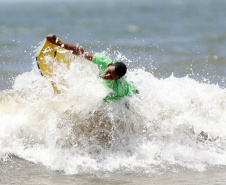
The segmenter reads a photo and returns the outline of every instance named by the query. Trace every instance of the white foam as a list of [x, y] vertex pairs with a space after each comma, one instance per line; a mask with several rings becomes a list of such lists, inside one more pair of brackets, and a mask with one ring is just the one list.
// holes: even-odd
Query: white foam
[[[16, 79], [12, 90], [0, 92], [0, 157], [5, 159], [8, 154], [13, 154], [36, 163], [40, 163], [54, 170], [60, 170], [70, 174], [83, 173], [97, 173], [105, 171], [114, 171], [123, 169], [130, 171], [136, 170], [147, 173], [155, 173], [164, 169], [179, 166], [201, 171], [212, 165], [226, 165], [226, 131], [225, 127], [226, 119], [226, 91], [215, 85], [200, 83], [187, 77], [179, 78], [172, 76], [166, 79], [159, 79], [141, 69], [129, 72], [127, 76], [128, 80], [133, 81], [140, 93], [132, 97], [106, 103], [101, 100], [110, 91], [99, 82], [97, 66], [77, 56], [68, 71], [64, 65], [57, 69], [58, 75], [53, 80], [62, 91], [60, 94], [54, 93], [51, 83], [39, 74], [36, 69], [19, 75]], [[66, 83], [61, 84], [61, 78], [64, 78]]]

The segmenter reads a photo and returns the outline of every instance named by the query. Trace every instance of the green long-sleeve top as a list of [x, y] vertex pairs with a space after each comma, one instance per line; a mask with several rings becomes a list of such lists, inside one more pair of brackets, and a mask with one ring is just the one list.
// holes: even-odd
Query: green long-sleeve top
[[[109, 100], [116, 100], [121, 98], [125, 96], [129, 96], [131, 97], [135, 92], [136, 94], [136, 87], [127, 81], [124, 76], [119, 79], [114, 81], [107, 80], [103, 80], [102, 78], [102, 83], [109, 88], [113, 90], [113, 92], [110, 92], [104, 99], [105, 102]], [[101, 78], [104, 71], [108, 66], [108, 64], [113, 63], [114, 65], [114, 61], [111, 60], [111, 59], [104, 55], [100, 54], [95, 54], [92, 59], [92, 62], [98, 65], [99, 73], [99, 75]]]

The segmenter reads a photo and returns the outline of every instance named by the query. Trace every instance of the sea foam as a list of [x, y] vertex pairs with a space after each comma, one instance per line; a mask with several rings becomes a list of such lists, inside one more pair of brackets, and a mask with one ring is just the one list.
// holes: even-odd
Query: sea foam
[[[103, 102], [103, 98], [111, 91], [102, 85], [99, 78], [97, 66], [79, 57], [75, 57], [69, 69], [62, 65], [56, 70], [57, 75], [52, 79], [59, 89], [61, 89], [61, 93], [54, 92], [51, 82], [40, 74], [36, 66], [30, 71], [17, 76], [12, 89], [0, 92], [0, 154], [1, 160], [7, 160], [8, 156], [16, 156], [35, 163], [41, 163], [51, 169], [62, 171], [69, 174], [110, 172], [119, 170], [134, 171], [142, 173], [157, 173], [167, 169], [188, 168], [194, 170], [202, 171], [209, 167], [216, 165], [226, 165], [226, 131], [225, 127], [226, 121], [226, 90], [217, 86], [198, 82], [188, 77], [178, 78], [172, 76], [161, 80], [143, 69], [136, 69], [128, 71], [127, 80], [132, 82], [139, 89], [139, 94], [116, 101]], [[63, 77], [64, 83], [60, 83]]]

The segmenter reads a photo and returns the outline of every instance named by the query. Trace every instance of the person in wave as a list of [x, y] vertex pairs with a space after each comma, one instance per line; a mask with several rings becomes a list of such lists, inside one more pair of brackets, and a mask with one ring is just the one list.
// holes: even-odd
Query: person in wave
[[127, 69], [126, 65], [122, 62], [115, 62], [103, 54], [95, 53], [90, 52], [81, 47], [66, 43], [57, 39], [57, 38], [54, 34], [50, 34], [46, 36], [46, 39], [53, 44], [60, 46], [68, 50], [70, 50], [76, 55], [85, 57], [88, 60], [98, 65], [99, 71], [99, 77], [103, 79], [102, 83], [109, 88], [113, 90], [113, 92], [109, 93], [104, 99], [105, 102], [109, 100], [117, 100], [125, 96], [129, 96], [130, 97], [134, 94], [138, 92], [135, 86], [130, 83], [126, 80], [124, 76], [126, 73]]

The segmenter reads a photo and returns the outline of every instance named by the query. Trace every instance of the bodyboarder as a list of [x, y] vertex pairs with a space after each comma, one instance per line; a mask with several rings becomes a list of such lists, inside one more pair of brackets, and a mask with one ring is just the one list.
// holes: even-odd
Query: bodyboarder
[[68, 50], [71, 50], [73, 54], [84, 57], [88, 60], [98, 65], [99, 72], [99, 76], [103, 79], [102, 83], [109, 88], [113, 90], [113, 92], [110, 92], [104, 99], [105, 102], [109, 100], [117, 100], [125, 96], [129, 96], [130, 97], [137, 92], [136, 87], [126, 80], [124, 76], [126, 73], [127, 69], [126, 65], [122, 62], [115, 62], [106, 56], [102, 54], [89, 52], [82, 47], [77, 46], [75, 45], [69, 44], [57, 39], [56, 35], [52, 34], [46, 35], [46, 39], [53, 44], [60, 46]]

